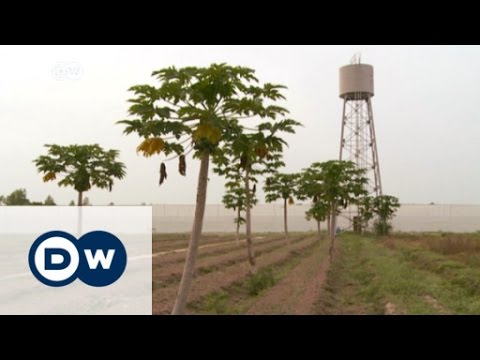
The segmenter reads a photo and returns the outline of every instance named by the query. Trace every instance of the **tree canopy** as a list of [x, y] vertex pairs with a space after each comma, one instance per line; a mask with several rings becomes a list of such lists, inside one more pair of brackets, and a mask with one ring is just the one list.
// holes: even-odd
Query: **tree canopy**
[[[135, 96], [128, 101], [132, 104], [129, 110], [130, 115], [135, 118], [118, 121], [125, 126], [125, 134], [137, 133], [143, 139], [136, 151], [147, 157], [162, 153], [168, 156], [174, 153], [183, 163], [187, 154], [194, 150], [196, 157], [205, 152], [213, 155], [226, 143], [232, 144], [232, 139], [247, 132], [242, 122], [253, 117], [270, 120], [279, 120], [274, 124], [266, 123], [262, 125], [262, 130], [268, 130], [273, 133], [286, 124], [290, 123], [290, 119], [277, 119], [287, 114], [287, 110], [271, 103], [284, 98], [280, 91], [284, 86], [267, 83], [261, 86], [252, 69], [224, 64], [212, 64], [209, 68], [187, 67], [181, 68], [171, 67], [153, 72], [152, 76], [159, 80], [161, 85], [157, 87], [150, 85], [137, 85], [130, 88]], [[256, 134], [258, 142], [264, 144], [270, 142], [270, 138], [261, 138], [262, 134]], [[183, 176], [185, 165], [179, 165], [179, 171]], [[161, 178], [166, 179], [164, 167]], [[261, 153], [261, 147], [254, 149]]]
[[51, 206], [57, 205], [56, 204], [52, 196], [48, 195], [44, 202], [44, 205]]
[[124, 164], [116, 160], [119, 154], [118, 150], [105, 150], [97, 144], [92, 145], [71, 145], [67, 146], [53, 145], [44, 145], [48, 150], [48, 154], [38, 157], [34, 162], [39, 172], [43, 173], [43, 178], [44, 182], [57, 180], [57, 176], [62, 178], [57, 182], [59, 186], [73, 187], [77, 192], [82, 193], [87, 191], [94, 187], [111, 191], [115, 178], [122, 179], [126, 173]]
[[296, 197], [298, 192], [298, 182], [300, 178], [300, 175], [295, 173], [290, 174], [280, 173], [274, 173], [273, 175], [267, 178], [265, 184], [264, 188], [265, 194], [265, 199], [267, 203], [275, 202], [280, 199], [288, 200], [290, 205], [294, 203], [294, 197]]
[[27, 192], [26, 189], [21, 188], [14, 191], [9, 195], [4, 198], [4, 201], [5, 205], [12, 206], [21, 206], [30, 205], [31, 203], [27, 196]]

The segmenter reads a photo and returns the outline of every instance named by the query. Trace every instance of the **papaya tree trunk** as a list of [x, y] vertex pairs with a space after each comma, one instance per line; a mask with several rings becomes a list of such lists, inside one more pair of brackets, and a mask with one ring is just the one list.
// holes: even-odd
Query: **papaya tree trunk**
[[78, 194], [78, 206], [83, 206], [83, 192], [79, 191]]
[[238, 247], [239, 243], [239, 239], [240, 221], [240, 217], [241, 215], [240, 206], [237, 211], [237, 216], [236, 233], [236, 244]]
[[318, 237], [319, 241], [321, 241], [321, 223], [318, 219], [317, 221], [317, 225]]
[[84, 234], [82, 234], [83, 214], [83, 192], [79, 191], [78, 194], [78, 210], [77, 229], [77, 236], [80, 237]]
[[327, 232], [329, 240], [331, 236], [330, 229], [331, 231], [330, 227], [331, 223], [330, 221], [331, 217], [330, 213], [327, 217]]
[[248, 259], [250, 266], [250, 271], [252, 274], [256, 273], [256, 266], [255, 253], [253, 247], [252, 239], [251, 220], [251, 197], [249, 177], [249, 171], [248, 166], [245, 172], [245, 179], [246, 201], [246, 238], [248, 254]]
[[287, 208], [288, 204], [287, 203], [287, 199], [284, 199], [284, 225], [285, 237], [289, 251], [291, 248], [291, 246], [288, 233], [288, 229], [287, 212]]
[[336, 217], [335, 212], [336, 208], [336, 204], [332, 204], [331, 210], [331, 214], [329, 227], [330, 227], [329, 233], [330, 241], [330, 251], [329, 249], [330, 260], [333, 260], [333, 258], [335, 250], [335, 229]]
[[186, 259], [180, 285], [173, 310], [171, 315], [180, 315], [185, 314], [188, 296], [194, 275], [195, 267], [195, 263], [198, 251], [199, 243], [201, 235], [205, 210], [207, 192], [209, 161], [209, 153], [205, 151], [202, 155], [201, 160], [198, 182], [196, 204], [195, 213], [190, 242], [186, 256]]
[[333, 217], [332, 226], [332, 236], [335, 238], [337, 234], [337, 216], [336, 213]]

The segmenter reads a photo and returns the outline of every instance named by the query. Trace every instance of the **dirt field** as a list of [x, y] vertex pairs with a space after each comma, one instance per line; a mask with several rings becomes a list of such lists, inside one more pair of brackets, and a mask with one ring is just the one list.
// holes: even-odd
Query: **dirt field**
[[[291, 234], [291, 248], [288, 249], [283, 234], [261, 234], [254, 237], [254, 246], [257, 260], [258, 272], [255, 276], [249, 275], [246, 245], [243, 239], [237, 245], [233, 235], [205, 235], [202, 240], [197, 261], [196, 275], [189, 299], [188, 312], [194, 314], [282, 314], [295, 313], [304, 314], [311, 313], [327, 271], [326, 252], [326, 242], [320, 243], [315, 235], [307, 233]], [[153, 275], [153, 314], [169, 314], [172, 308], [181, 277], [186, 251], [179, 251], [188, 245], [188, 235], [157, 236], [154, 240]]]
[[[246, 245], [244, 240], [236, 244], [233, 234], [208, 234], [203, 237], [197, 261], [196, 274], [189, 298], [188, 314], [436, 314], [480, 314], [480, 234], [404, 234], [387, 237], [362, 236], [344, 234], [338, 238], [336, 255], [331, 265], [328, 258], [328, 245], [325, 235], [321, 242], [314, 233], [291, 233], [291, 248], [288, 249], [283, 233], [255, 235], [254, 245], [257, 258], [258, 272], [253, 276], [249, 274]], [[153, 275], [153, 314], [169, 314], [173, 306], [181, 277], [189, 236], [176, 234], [172, 235], [157, 235], [154, 240]]]

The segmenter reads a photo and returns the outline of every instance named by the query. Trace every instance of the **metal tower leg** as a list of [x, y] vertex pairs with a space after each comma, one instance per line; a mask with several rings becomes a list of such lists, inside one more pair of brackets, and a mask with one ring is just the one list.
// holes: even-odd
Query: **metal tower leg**
[[366, 190], [371, 194], [377, 196], [382, 194], [382, 187], [380, 175], [378, 151], [376, 141], [373, 114], [370, 98], [366, 99], [358, 98], [360, 99], [345, 99], [342, 120], [342, 125], [340, 149], [340, 160], [348, 160], [354, 162], [358, 168], [366, 169], [366, 175], [369, 179], [369, 183]]

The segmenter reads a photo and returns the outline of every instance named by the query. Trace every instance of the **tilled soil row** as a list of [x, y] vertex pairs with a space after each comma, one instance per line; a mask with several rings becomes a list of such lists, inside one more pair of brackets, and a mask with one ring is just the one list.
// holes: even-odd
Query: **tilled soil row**
[[[218, 256], [199, 257], [196, 266], [196, 274], [202, 275], [221, 270], [223, 268], [247, 260], [246, 246], [242, 246], [244, 247], [232, 249], [231, 251], [225, 250], [218, 254]], [[154, 266], [153, 277], [154, 288], [159, 287], [165, 287], [172, 283], [180, 281], [184, 265], [184, 255], [183, 261], [158, 267]], [[272, 252], [284, 246], [283, 242], [278, 243], [278, 241], [267, 241], [254, 246], [256, 256], [260, 256], [264, 254]], [[309, 236], [305, 235], [290, 241], [293, 244], [299, 242]]]
[[[224, 292], [228, 293], [230, 298], [227, 307], [234, 306], [235, 310], [232, 309], [233, 313], [238, 313], [239, 310], [241, 314], [246, 313], [256, 302], [263, 298], [264, 294], [269, 293], [270, 289], [274, 289], [276, 285], [264, 291], [267, 291], [262, 294], [252, 297], [246, 289], [243, 289], [245, 278], [242, 278], [237, 281], [221, 289]], [[287, 268], [291, 271], [291, 267], [295, 268], [298, 263], [302, 262], [304, 258], [309, 257], [319, 245], [315, 242], [311, 242], [310, 244], [300, 249], [294, 250], [281, 260], [266, 266], [274, 272], [272, 273], [278, 273], [284, 271], [289, 271]], [[189, 312], [192, 313], [200, 314], [204, 313], [202, 309], [204, 300], [209, 296], [218, 291], [218, 289], [189, 303]], [[283, 301], [291, 296], [291, 294], [282, 294], [281, 299], [274, 299], [277, 301]], [[289, 264], [293, 262], [296, 265]]]
[[[246, 248], [245, 242], [242, 242], [237, 246], [234, 241], [228, 244], [220, 245], [217, 247], [200, 248], [199, 250], [198, 259], [206, 257], [214, 256], [223, 254], [233, 250], [242, 249]], [[179, 262], [183, 263], [185, 260], [186, 252], [182, 250], [182, 252], [160, 255], [153, 254], [152, 263], [154, 269]], [[273, 238], [259, 239], [261, 238], [254, 239], [254, 246], [262, 244], [266, 244], [281, 241], [285, 237], [279, 236]], [[201, 244], [201, 246], [205, 244]]]
[[[152, 251], [153, 253], [179, 249], [183, 248], [188, 247], [189, 241], [189, 236], [187, 239], [183, 238], [177, 239], [171, 239], [169, 238], [160, 240], [154, 238], [152, 245]], [[231, 240], [235, 241], [234, 240], [235, 234], [225, 234], [223, 235], [202, 235], [201, 243], [202, 245], [219, 243]]]
[[303, 315], [315, 313], [314, 306], [320, 295], [322, 287], [326, 281], [329, 264], [329, 260], [326, 249], [326, 246], [322, 246], [321, 251], [314, 251], [308, 256], [302, 259], [289, 273], [289, 274], [257, 300], [248, 310], [247, 314], [290, 314]]
[[[244, 261], [208, 274], [196, 278], [192, 286], [189, 296], [189, 300], [193, 302], [213, 291], [225, 288], [237, 282], [248, 275], [250, 270], [249, 265], [246, 261]], [[174, 304], [178, 288], [178, 281], [165, 288], [158, 289], [154, 289], [153, 294], [153, 314], [169, 314]], [[283, 261], [291, 255], [287, 247], [283, 247], [276, 251], [262, 255], [257, 258], [257, 267], [260, 268], [274, 264]], [[301, 251], [311, 245], [313, 242], [318, 241], [315, 237], [309, 237], [290, 246], [292, 251]]]

